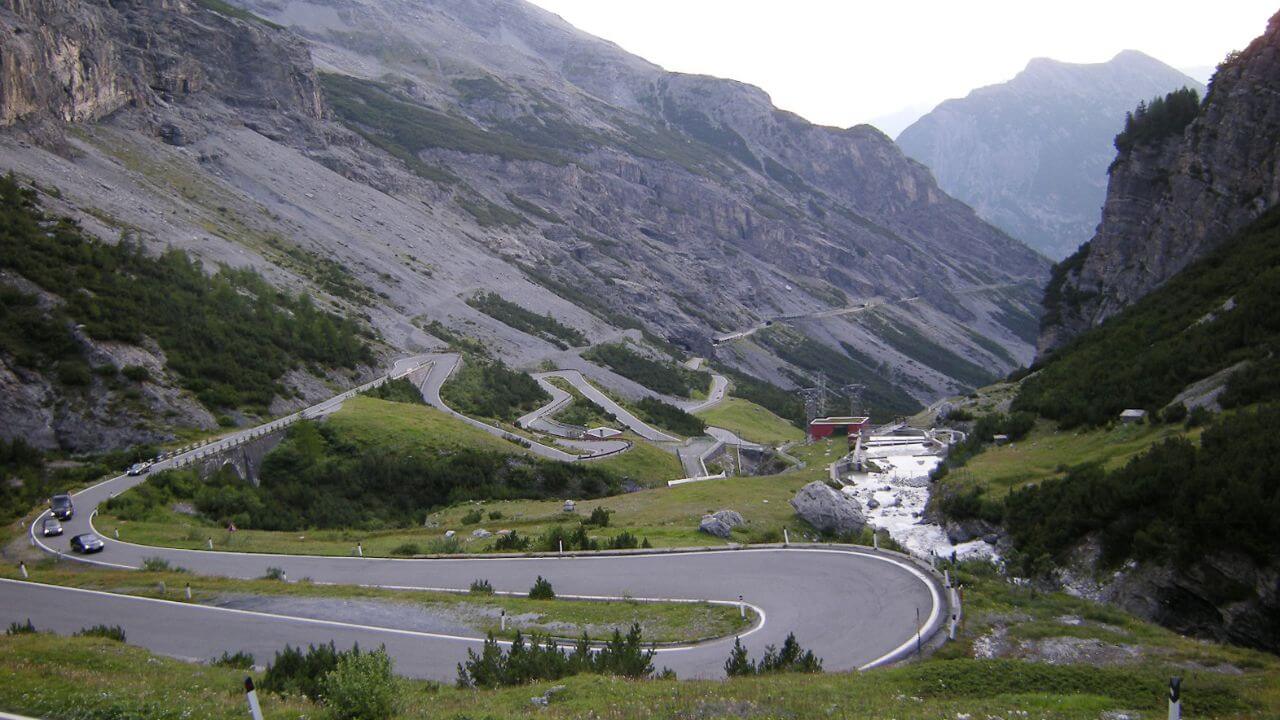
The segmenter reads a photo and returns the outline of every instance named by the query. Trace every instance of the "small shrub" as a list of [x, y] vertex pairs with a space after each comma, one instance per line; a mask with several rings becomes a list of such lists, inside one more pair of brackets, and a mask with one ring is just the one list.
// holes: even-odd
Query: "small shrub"
[[490, 582], [486, 579], [479, 579], [472, 581], [472, 582], [468, 591], [473, 594], [493, 595], [494, 590]]
[[268, 665], [260, 684], [261, 690], [281, 695], [302, 695], [316, 701], [321, 698], [322, 682], [325, 676], [337, 668], [340, 657], [360, 653], [358, 646], [349, 651], [340, 653], [336, 650], [334, 642], [309, 647], [306, 652], [288, 645], [283, 651], [277, 652], [273, 662]]
[[598, 527], [606, 527], [609, 525], [611, 512], [602, 506], [597, 506], [592, 511], [588, 519], [584, 520], [584, 524], [591, 525]]
[[1188, 415], [1188, 410], [1185, 404], [1181, 403], [1177, 403], [1166, 408], [1162, 414], [1162, 420], [1166, 423], [1172, 424], [1184, 421]]
[[122, 627], [118, 626], [108, 626], [100, 624], [91, 627], [83, 628], [73, 635], [80, 637], [100, 637], [109, 639], [124, 643], [126, 640], [126, 634]]
[[633, 534], [625, 530], [607, 541], [607, 548], [616, 550], [623, 549], [634, 549], [640, 547], [640, 540]]
[[488, 518], [491, 520], [498, 520], [503, 519], [504, 515], [501, 511], [497, 510], [493, 510], [488, 513]]
[[285, 571], [281, 568], [272, 566], [267, 568], [266, 572], [262, 578], [262, 579], [273, 580], [284, 580], [286, 576]]
[[463, 516], [461, 520], [462, 524], [467, 525], [478, 524], [483, 518], [483, 514], [481, 510], [477, 508], [470, 511]]
[[147, 557], [142, 561], [141, 570], [145, 572], [166, 572], [171, 570], [171, 566], [167, 559], [159, 557]]
[[16, 622], [12, 622], [6, 631], [6, 635], [12, 635], [33, 634], [38, 633], [36, 629], [29, 618], [28, 618], [24, 625]]
[[324, 704], [329, 707], [334, 716], [342, 720], [385, 720], [395, 714], [397, 697], [392, 660], [382, 647], [372, 652], [345, 654], [339, 657], [335, 669], [324, 675], [321, 686]]
[[529, 599], [542, 600], [547, 600], [554, 599], [556, 595], [550, 582], [539, 575], [528, 594]]
[[124, 376], [131, 381], [141, 383], [150, 379], [150, 373], [147, 368], [139, 365], [127, 365], [120, 371]]
[[822, 661], [814, 655], [812, 651], [806, 651], [800, 646], [793, 633], [788, 633], [781, 650], [772, 645], [767, 646], [765, 653], [758, 663], [751, 662], [745, 649], [737, 638], [724, 667], [728, 676], [743, 676], [772, 674], [788, 672], [818, 673], [822, 671]]
[[255, 657], [250, 653], [239, 651], [232, 653], [225, 651], [222, 655], [211, 662], [213, 666], [230, 668], [244, 670], [249, 670], [255, 665]]
[[528, 550], [531, 544], [529, 538], [521, 535], [516, 531], [512, 531], [510, 534], [498, 536], [493, 545], [493, 550], [501, 552], [522, 552]]
[[390, 555], [395, 556], [412, 556], [421, 554], [421, 547], [416, 543], [410, 542], [406, 542], [397, 546], [390, 551]]

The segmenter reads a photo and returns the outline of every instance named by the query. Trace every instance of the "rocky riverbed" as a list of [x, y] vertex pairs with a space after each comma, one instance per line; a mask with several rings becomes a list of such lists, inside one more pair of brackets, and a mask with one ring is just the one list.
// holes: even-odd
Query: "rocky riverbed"
[[942, 526], [925, 521], [924, 516], [930, 493], [929, 474], [942, 460], [921, 443], [869, 451], [869, 458], [881, 471], [843, 475], [844, 493], [861, 503], [868, 525], [887, 531], [892, 538], [913, 554], [925, 557], [934, 554], [948, 558], [954, 553], [959, 558], [994, 558], [998, 556], [995, 547], [980, 539], [953, 544]]

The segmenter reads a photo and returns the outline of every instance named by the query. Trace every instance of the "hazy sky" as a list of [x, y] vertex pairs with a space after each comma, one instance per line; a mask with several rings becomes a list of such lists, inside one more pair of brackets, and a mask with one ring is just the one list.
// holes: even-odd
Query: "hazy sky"
[[1277, 10], [1276, 0], [1165, 0], [1076, 0], [1050, 3], [1039, 0], [734, 0], [532, 0], [584, 30], [607, 39], [670, 70], [710, 74], [744, 81], [763, 87], [778, 105], [820, 123], [842, 126], [875, 121], [893, 135], [914, 117], [946, 98], [964, 96], [970, 89], [1010, 79], [1033, 57], [1048, 57], [1071, 62], [1101, 62], [1123, 49], [1138, 49], [1178, 68], [1215, 66], [1229, 50], [1242, 48], [1265, 29], [1267, 19]]

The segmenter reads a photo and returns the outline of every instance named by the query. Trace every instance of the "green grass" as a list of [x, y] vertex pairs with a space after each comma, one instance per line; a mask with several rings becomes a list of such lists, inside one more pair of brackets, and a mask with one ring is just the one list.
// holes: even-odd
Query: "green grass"
[[406, 451], [441, 452], [464, 448], [511, 454], [524, 452], [518, 446], [465, 423], [437, 409], [427, 406], [389, 402], [367, 397], [357, 397], [345, 402], [340, 410], [325, 421], [344, 437], [360, 447], [383, 447]]
[[[1165, 684], [1171, 674], [1184, 676], [1184, 713], [1195, 718], [1264, 718], [1280, 714], [1280, 663], [1273, 656], [1186, 639], [1082, 600], [1010, 586], [991, 577], [988, 572], [966, 568], [957, 575], [966, 585], [967, 614], [959, 642], [948, 644], [932, 659], [895, 668], [856, 673], [789, 674], [718, 681], [633, 681], [590, 675], [497, 690], [462, 690], [434, 683], [400, 680], [401, 718], [559, 718], [604, 717], [619, 720], [662, 718], [899, 718], [903, 720], [1010, 717], [1094, 720], [1107, 711], [1125, 711], [1147, 717], [1163, 717]], [[0, 709], [37, 716], [91, 718], [170, 718], [178, 707], [196, 717], [242, 718], [241, 671], [181, 662], [108, 640], [37, 635], [0, 636]], [[1057, 665], [1013, 659], [970, 659], [972, 640], [1017, 616], [1029, 630], [1016, 639], [1033, 639], [1055, 623], [1066, 614], [1097, 625], [1097, 635], [1122, 638], [1152, 650], [1150, 658], [1112, 667], [1077, 664]], [[301, 700], [262, 696], [263, 711], [268, 718], [322, 717], [324, 709]], [[534, 709], [528, 701], [554, 684], [566, 686], [545, 709]], [[1224, 662], [1241, 671], [1237, 674], [1208, 671]], [[1088, 631], [1066, 630], [1075, 636]]]
[[588, 461], [591, 466], [603, 469], [623, 479], [628, 478], [646, 486], [658, 485], [683, 476], [683, 468], [677, 456], [658, 447], [630, 433], [625, 433], [617, 438], [629, 440], [633, 443], [632, 448], [626, 452], [599, 460]]
[[[943, 482], [952, 487], [972, 485], [985, 488], [989, 497], [1002, 498], [1011, 491], [1029, 484], [1064, 476], [1067, 467], [1098, 462], [1107, 470], [1119, 468], [1131, 459], [1162, 440], [1188, 432], [1180, 425], [1140, 424], [1076, 431], [1057, 431], [1050, 422], [1039, 421], [1033, 431], [1021, 441], [1000, 447], [991, 446], [948, 475]], [[1197, 430], [1191, 432], [1191, 437], [1199, 437]]]
[[804, 433], [790, 422], [749, 401], [728, 396], [722, 402], [711, 408], [694, 413], [699, 417], [706, 421], [708, 425], [719, 427], [729, 430], [749, 441], [765, 444], [775, 445], [803, 439]]
[[[356, 543], [362, 543], [365, 556], [389, 556], [392, 550], [408, 541], [426, 547], [452, 528], [464, 537], [463, 552], [485, 552], [491, 548], [494, 539], [470, 540], [470, 532], [478, 526], [490, 530], [513, 529], [530, 538], [559, 523], [575, 523], [598, 505], [614, 511], [608, 528], [591, 531], [592, 535], [603, 541], [625, 530], [648, 540], [656, 547], [711, 546], [729, 543], [696, 530], [702, 514], [726, 508], [739, 511], [747, 521], [746, 530], [735, 536], [734, 542], [746, 542], [789, 528], [794, 536], [812, 529], [797, 518], [788, 502], [803, 485], [826, 476], [825, 464], [838, 458], [842, 450], [840, 443], [797, 446], [791, 452], [809, 465], [804, 469], [773, 476], [741, 477], [646, 490], [578, 503], [578, 513], [566, 517], [560, 500], [520, 500], [465, 503], [434, 512], [428, 518], [437, 527], [381, 530], [312, 530], [304, 532], [282, 532], [239, 529], [235, 534], [201, 519], [169, 512], [156, 513], [145, 520], [126, 521], [101, 513], [95, 522], [100, 531], [110, 534], [118, 529], [122, 540], [140, 544], [202, 549], [210, 537], [216, 550], [314, 555], [354, 555]], [[462, 517], [476, 507], [503, 512], [503, 519], [475, 525], [462, 524]], [[629, 463], [632, 451], [612, 459], [615, 464]], [[671, 465], [674, 477], [683, 473]]]
[[[396, 590], [356, 586], [209, 577], [179, 572], [145, 572], [80, 568], [63, 569], [56, 565], [42, 564], [30, 568], [32, 582], [183, 601], [185, 585], [190, 584], [194, 602], [208, 604], [227, 594], [379, 600], [419, 606], [454, 617], [480, 635], [492, 632], [497, 637], [513, 637], [516, 631], [542, 633], [565, 638], [580, 636], [584, 630], [593, 637], [605, 637], [616, 629], [625, 633], [632, 623], [640, 623], [646, 641], [662, 643], [695, 641], [728, 636], [749, 626], [753, 619], [742, 620], [738, 608], [707, 603], [653, 603], [628, 600], [596, 601], [563, 599], [531, 600], [526, 597], [428, 591]], [[502, 632], [497, 611], [505, 609], [508, 619], [507, 630]], [[0, 575], [16, 579], [19, 574], [6, 566]], [[519, 593], [528, 588], [498, 588]], [[165, 584], [166, 592], [161, 594], [159, 584]]]

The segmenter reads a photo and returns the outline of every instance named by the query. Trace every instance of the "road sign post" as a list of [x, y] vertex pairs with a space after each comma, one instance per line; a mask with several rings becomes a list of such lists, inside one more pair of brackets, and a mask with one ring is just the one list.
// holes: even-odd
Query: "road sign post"
[[253, 681], [251, 677], [246, 677], [244, 683], [250, 713], [253, 720], [263, 720], [263, 715], [259, 703]]

